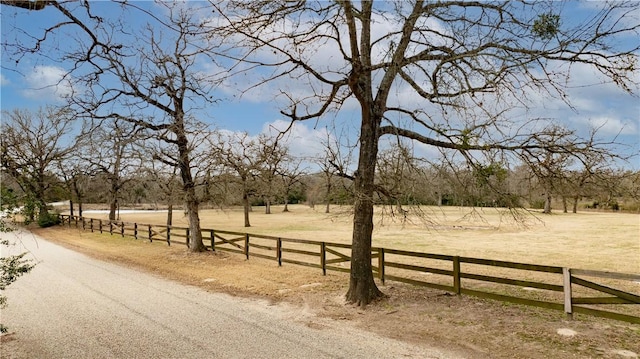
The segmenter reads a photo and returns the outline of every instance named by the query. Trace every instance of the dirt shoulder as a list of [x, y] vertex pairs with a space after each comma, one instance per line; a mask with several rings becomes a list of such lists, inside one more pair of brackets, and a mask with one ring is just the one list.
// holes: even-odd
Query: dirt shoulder
[[[564, 313], [462, 296], [453, 296], [441, 291], [421, 288], [390, 281], [379, 287], [389, 297], [363, 309], [345, 304], [344, 299], [348, 284], [348, 274], [330, 272], [326, 277], [317, 269], [285, 264], [279, 268], [275, 262], [256, 258], [245, 260], [243, 256], [224, 252], [191, 254], [183, 247], [168, 247], [162, 243], [155, 243], [56, 227], [47, 229], [32, 229], [34, 233], [64, 246], [102, 260], [112, 261], [203, 288], [210, 291], [223, 292], [238, 296], [288, 303], [305, 309], [293, 319], [315, 328], [322, 328], [325, 321], [329, 319], [348, 322], [353, 325], [384, 336], [424, 346], [441, 348], [471, 358], [637, 358], [640, 353], [640, 326], [627, 323], [581, 315], [570, 321], [564, 319]], [[560, 335], [558, 331], [576, 333], [572, 336]]]

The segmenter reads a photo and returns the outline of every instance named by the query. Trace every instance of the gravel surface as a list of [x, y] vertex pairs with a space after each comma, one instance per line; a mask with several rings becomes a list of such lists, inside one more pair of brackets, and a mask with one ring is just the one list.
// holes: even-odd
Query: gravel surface
[[388, 339], [359, 330], [341, 321], [323, 320], [317, 329], [302, 324], [296, 318], [311, 315], [302, 309], [283, 305], [271, 305], [267, 302], [234, 297], [172, 282], [146, 273], [99, 261], [56, 245], [26, 232], [15, 234], [1, 233], [2, 238], [13, 238], [19, 245], [8, 251], [3, 247], [3, 254], [28, 250], [38, 263], [34, 270], [7, 288], [8, 307], [2, 310], [0, 320], [9, 327], [11, 333], [3, 338], [0, 350], [0, 358], [319, 358], [455, 358], [453, 354]]

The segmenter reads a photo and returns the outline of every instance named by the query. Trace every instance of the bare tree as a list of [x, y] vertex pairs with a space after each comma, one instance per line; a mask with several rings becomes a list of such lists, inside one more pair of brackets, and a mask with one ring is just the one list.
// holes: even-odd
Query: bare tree
[[271, 214], [271, 203], [277, 191], [277, 187], [278, 173], [282, 172], [286, 160], [288, 156], [288, 148], [276, 138], [271, 138], [264, 134], [260, 134], [256, 140], [259, 151], [258, 157], [256, 163], [257, 177], [262, 185], [261, 195], [264, 199], [265, 205], [265, 214]]
[[346, 178], [350, 180], [354, 179], [349, 174], [350, 161], [352, 148], [347, 146], [349, 150], [347, 154], [342, 154], [342, 147], [338, 138], [333, 137], [331, 133], [327, 131], [326, 138], [322, 140], [323, 150], [321, 155], [317, 158], [316, 163], [319, 167], [324, 181], [325, 193], [324, 199], [325, 203], [325, 213], [330, 213], [330, 208], [331, 204], [334, 199], [334, 186], [337, 178]]
[[[589, 179], [597, 177], [597, 173], [601, 172], [616, 161], [624, 162], [630, 159], [629, 155], [625, 155], [620, 151], [612, 151], [618, 144], [614, 141], [603, 142], [598, 135], [600, 128], [592, 128], [587, 136], [583, 138], [577, 135], [576, 131], [555, 124], [539, 135], [546, 137], [547, 148], [541, 149], [530, 148], [523, 150], [520, 159], [530, 167], [532, 172], [538, 179], [543, 188], [545, 202], [543, 213], [551, 213], [551, 206], [552, 196], [556, 194], [562, 197], [564, 210], [567, 212], [566, 191], [580, 193], [580, 188], [587, 184]], [[570, 168], [585, 169], [578, 177]], [[600, 177], [602, 185], [607, 182], [604, 177]]]
[[623, 187], [625, 196], [626, 198], [624, 210], [633, 211], [640, 214], [640, 171], [636, 170], [634, 171], [630, 170], [626, 170], [622, 181], [619, 185]]
[[113, 121], [107, 121], [89, 130], [80, 137], [85, 151], [78, 156], [89, 164], [94, 175], [100, 173], [107, 179], [108, 187], [109, 219], [113, 221], [119, 219], [116, 212], [119, 208], [119, 199], [121, 191], [126, 184], [134, 180], [135, 175], [141, 167], [141, 159], [138, 155], [137, 145], [145, 139], [143, 129], [127, 121], [117, 120]]
[[78, 147], [78, 142], [72, 152], [65, 158], [57, 162], [56, 167], [56, 172], [62, 179], [69, 194], [70, 215], [74, 217], [76, 205], [77, 207], [77, 215], [82, 218], [83, 210], [83, 203], [87, 187], [91, 174], [90, 164], [83, 160], [78, 154], [82, 149]]
[[319, 165], [321, 173], [323, 177], [325, 190], [324, 203], [325, 201], [325, 213], [330, 213], [330, 209], [332, 198], [332, 194], [334, 178], [336, 174], [336, 169], [333, 163], [335, 163], [333, 159], [334, 158], [334, 154], [331, 148], [326, 147], [324, 153], [322, 157], [318, 159], [317, 164]]
[[[147, 174], [147, 179], [150, 183], [156, 210], [158, 206], [158, 201], [164, 202], [167, 206], [167, 218], [166, 222], [167, 226], [171, 226], [173, 222], [173, 206], [176, 201], [176, 196], [180, 191], [180, 181], [177, 177], [177, 168], [169, 166], [159, 161], [148, 161], [143, 164], [145, 173]], [[152, 157], [158, 153], [153, 149], [147, 149], [147, 153]]]
[[234, 175], [227, 178], [235, 178], [241, 187], [242, 200], [244, 215], [244, 227], [250, 227], [250, 220], [249, 216], [251, 203], [250, 199], [256, 192], [256, 179], [260, 170], [261, 154], [260, 145], [246, 133], [223, 133], [219, 132], [211, 138], [210, 149], [210, 160], [214, 168], [217, 168], [219, 173], [230, 173]]
[[414, 198], [417, 192], [417, 188], [422, 186], [420, 173], [422, 170], [419, 165], [419, 159], [414, 156], [412, 149], [405, 144], [399, 142], [394, 144], [388, 149], [380, 151], [377, 161], [376, 167], [377, 167], [376, 179], [377, 186], [381, 187], [385, 196], [384, 202], [392, 202], [391, 205], [395, 205], [395, 212], [402, 214], [406, 214], [406, 210], [402, 208], [403, 203], [408, 204], [421, 204], [419, 203], [412, 203], [412, 198]]
[[615, 2], [605, 4], [589, 18], [577, 19], [574, 13], [567, 23], [552, 2], [509, 2], [409, 1], [376, 3], [372, 1], [297, 2], [283, 1], [236, 1], [212, 4], [226, 23], [218, 33], [228, 36], [238, 60], [260, 67], [273, 66], [271, 70], [260, 73], [259, 84], [283, 78], [305, 86], [304, 91], [282, 91], [292, 104], [282, 112], [293, 122], [316, 118], [355, 99], [360, 108], [359, 152], [357, 169], [353, 174], [355, 189], [354, 224], [348, 301], [364, 305], [382, 296], [373, 279], [371, 260], [371, 244], [376, 165], [380, 138], [384, 136], [401, 136], [429, 145], [457, 152], [469, 161], [474, 161], [474, 154], [490, 150], [510, 151], [517, 155], [530, 149], [573, 153], [590, 150], [582, 140], [568, 148], [548, 143], [553, 136], [539, 123], [517, 123], [509, 118], [509, 109], [517, 102], [526, 108], [531, 93], [557, 94], [564, 99], [569, 75], [556, 65], [567, 63], [593, 68], [628, 92], [634, 90], [633, 75], [636, 65], [637, 42], [625, 48], [613, 46], [618, 36], [637, 36], [640, 25], [633, 17], [640, 4], [636, 2]]
[[[202, 13], [195, 3], [174, 3], [158, 2], [153, 5], [162, 9], [152, 8], [146, 3], [121, 1], [100, 4], [110, 8], [111, 12], [96, 13], [90, 1], [70, 2], [46, 1], [41, 4], [11, 3], [20, 7], [48, 12], [54, 18], [61, 16], [65, 20], [44, 26], [44, 30], [25, 38], [32, 43], [3, 44], [17, 62], [27, 55], [38, 54], [63, 61], [72, 68], [64, 77], [73, 83], [73, 94], [67, 97], [74, 107], [78, 116], [99, 120], [125, 120], [145, 129], [172, 149], [160, 160], [179, 169], [190, 230], [189, 247], [190, 251], [204, 251], [198, 211], [199, 206], [194, 175], [193, 152], [195, 148], [192, 139], [199, 127], [198, 115], [204, 115], [204, 108], [215, 100], [210, 93], [219, 83], [221, 74], [225, 74], [227, 70], [217, 70], [215, 58], [211, 56], [217, 45], [213, 38], [206, 38], [210, 31], [207, 17], [200, 17]], [[65, 47], [56, 47], [54, 39], [64, 35]], [[52, 51], [46, 54], [41, 54], [47, 44]]]
[[[626, 197], [633, 199], [637, 199], [637, 183], [633, 184], [634, 181], [638, 181], [637, 173], [635, 174], [627, 170], [612, 168], [603, 168], [595, 174], [599, 181], [592, 186], [589, 186], [591, 191], [591, 197], [594, 199], [593, 208], [608, 209], [616, 211], [620, 210], [620, 200]], [[634, 186], [636, 192], [634, 195]]]
[[[63, 159], [72, 149], [74, 138], [68, 134], [74, 121], [67, 110], [51, 107], [46, 107], [34, 112], [23, 109], [18, 109], [3, 112], [3, 120], [0, 124], [0, 163], [4, 171], [14, 178], [24, 192], [33, 199], [40, 219], [47, 214], [46, 192], [53, 184], [51, 180], [55, 164]], [[31, 213], [29, 219], [33, 221], [35, 213]]]
[[[589, 187], [594, 187], [605, 186], [613, 181], [607, 176], [608, 170], [617, 163], [623, 163], [632, 159], [633, 155], [623, 155], [623, 151], [614, 152], [590, 151], [581, 155], [578, 160], [578, 165], [576, 169], [566, 169], [567, 173], [565, 177], [567, 183], [566, 188], [572, 200], [572, 212], [577, 213], [579, 198], [586, 196]], [[597, 143], [597, 135], [602, 127], [595, 127], [590, 130], [589, 142]]]
[[277, 171], [282, 183], [282, 193], [284, 201], [284, 205], [283, 212], [289, 212], [288, 204], [290, 196], [295, 187], [302, 184], [302, 178], [306, 173], [306, 169], [302, 167], [303, 159], [296, 159], [289, 155], [285, 159], [286, 166]]

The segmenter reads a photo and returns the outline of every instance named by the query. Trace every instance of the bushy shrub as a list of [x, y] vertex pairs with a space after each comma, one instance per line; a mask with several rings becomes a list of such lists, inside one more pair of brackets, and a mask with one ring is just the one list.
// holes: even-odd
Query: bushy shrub
[[619, 211], [620, 209], [620, 205], [616, 202], [614, 201], [610, 203], [610, 206], [613, 211]]
[[34, 221], [37, 210], [36, 204], [32, 197], [27, 197], [21, 211], [24, 220], [24, 224], [27, 225], [33, 222]]
[[45, 212], [45, 214], [41, 215], [38, 219], [38, 225], [43, 228], [49, 227], [60, 224], [61, 220], [59, 216], [55, 213]]

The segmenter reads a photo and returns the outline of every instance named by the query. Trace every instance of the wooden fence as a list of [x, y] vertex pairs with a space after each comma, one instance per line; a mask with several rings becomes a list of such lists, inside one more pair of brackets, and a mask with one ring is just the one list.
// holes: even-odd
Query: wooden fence
[[[372, 249], [372, 264], [374, 275], [383, 283], [389, 280], [437, 289], [459, 295], [463, 294], [520, 304], [564, 311], [571, 318], [575, 312], [640, 324], [640, 274], [632, 274], [576, 269], [561, 267], [425, 253], [377, 247]], [[346, 244], [278, 237], [212, 229], [202, 229], [202, 234], [206, 247], [211, 250], [227, 251], [241, 254], [248, 259], [252, 256], [277, 261], [278, 265], [288, 263], [321, 269], [324, 275], [329, 270], [334, 271], [349, 272], [350, 253], [351, 245]], [[168, 244], [188, 244], [189, 228], [152, 224], [144, 224], [60, 215], [62, 224], [90, 231], [164, 242]]]

